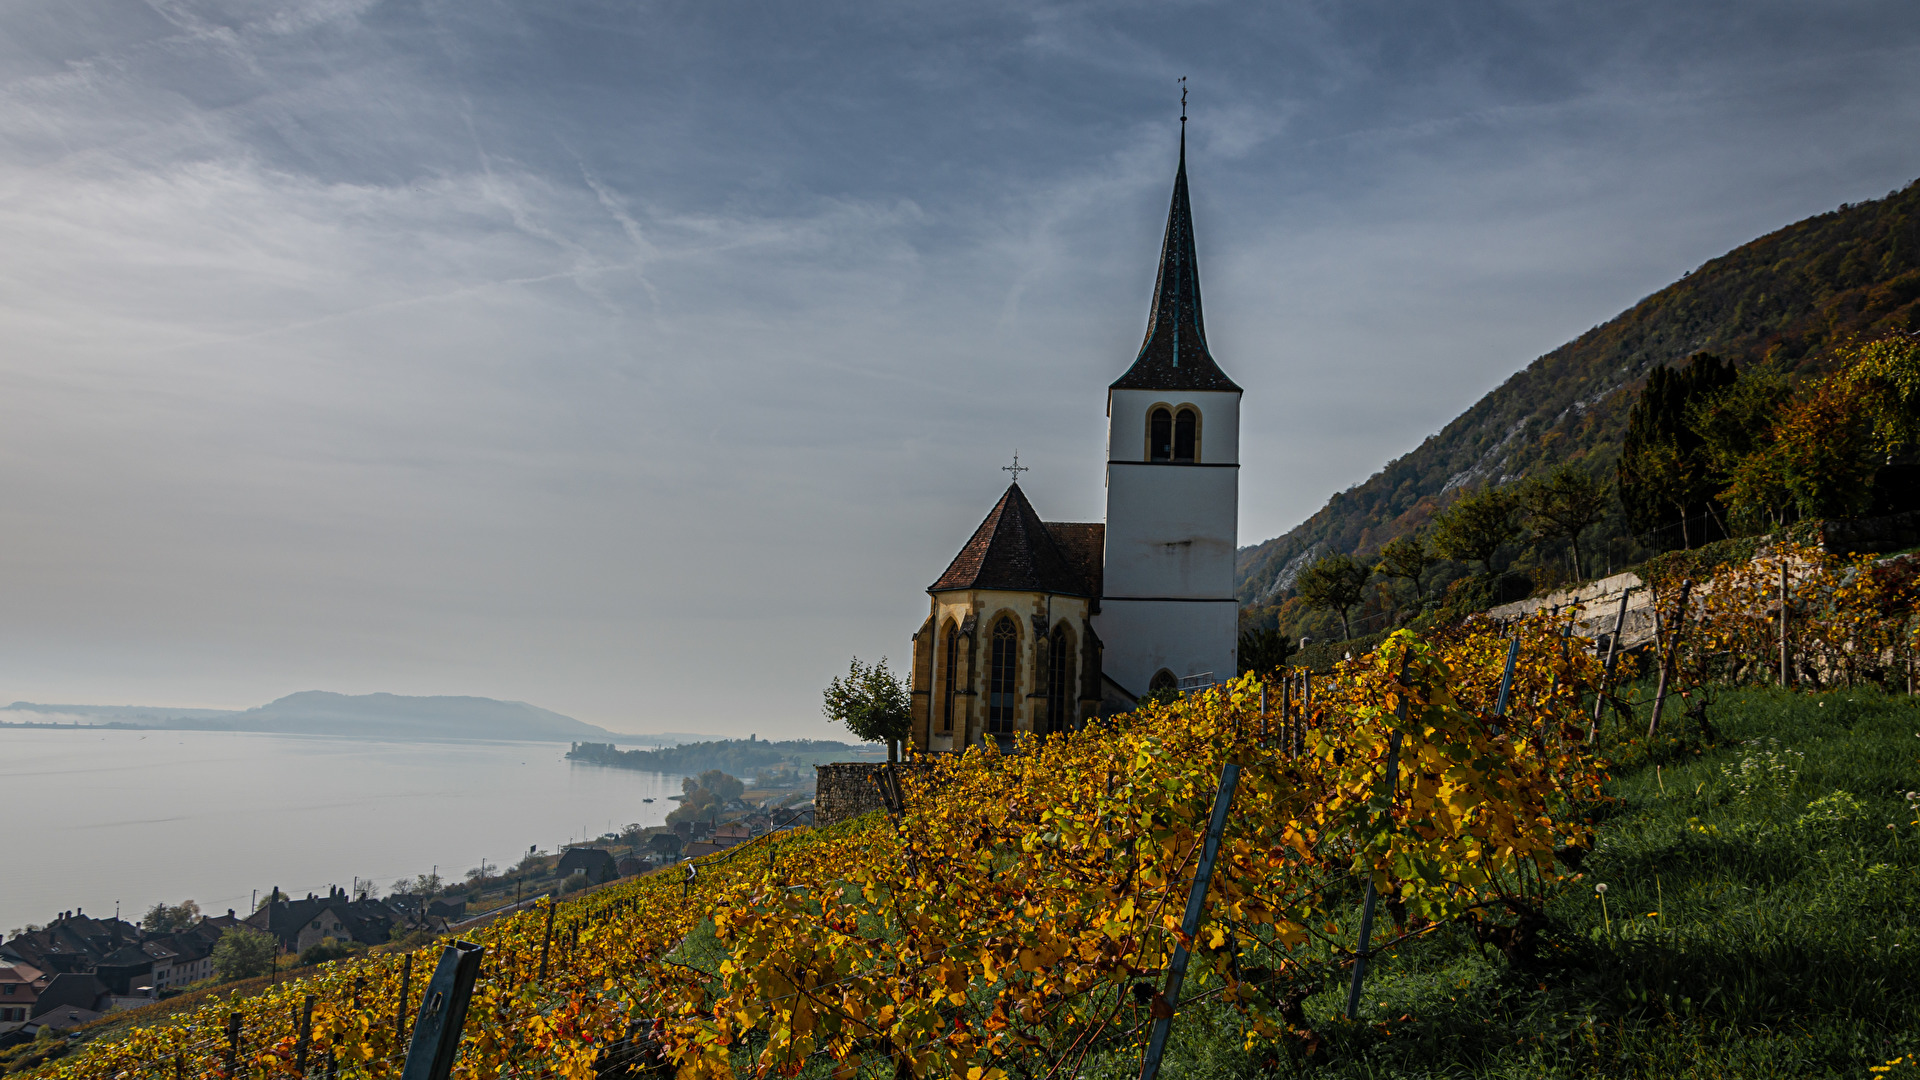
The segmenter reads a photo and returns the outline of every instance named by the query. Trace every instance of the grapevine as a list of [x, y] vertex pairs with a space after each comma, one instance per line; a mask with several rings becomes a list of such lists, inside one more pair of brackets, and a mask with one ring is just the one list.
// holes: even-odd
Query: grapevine
[[[1213, 996], [1239, 1011], [1249, 1040], [1300, 1030], [1299, 990], [1346, 965], [1361, 947], [1337, 928], [1370, 878], [1390, 912], [1370, 948], [1394, 949], [1461, 921], [1494, 934], [1539, 908], [1563, 879], [1554, 850], [1588, 841], [1577, 810], [1597, 798], [1604, 776], [1585, 747], [1580, 698], [1597, 682], [1598, 665], [1543, 619], [1501, 629], [1484, 623], [1422, 639], [1406, 631], [1315, 681], [1310, 710], [1278, 707], [1278, 689], [1249, 678], [1040, 741], [1024, 735], [1013, 754], [977, 747], [907, 781], [906, 810], [820, 830], [771, 836], [712, 860], [690, 885], [669, 871], [558, 902], [547, 978], [538, 979], [546, 906], [505, 917], [471, 935], [486, 951], [456, 1076], [587, 1078], [621, 1065], [656, 1065], [689, 1077], [792, 1075], [817, 1060], [936, 1076], [997, 1077], [1011, 1061], [1059, 1068], [1138, 1032], [1141, 1017], [1173, 1007], [1152, 990], [1175, 945], [1185, 943], [1214, 975]], [[405, 1055], [398, 1028], [401, 955], [336, 962], [258, 997], [216, 1003], [45, 1066], [46, 1077], [228, 1076], [227, 1015], [242, 1015], [237, 1076], [298, 1076], [300, 1006], [315, 996], [306, 1072], [325, 1059], [338, 1077], [394, 1078]], [[1234, 759], [1243, 769], [1205, 919], [1193, 939], [1179, 940], [1179, 915], [1222, 764]], [[706, 924], [724, 957], [708, 971], [680, 956], [681, 942]], [[1521, 642], [1506, 716], [1491, 715], [1510, 640]], [[1397, 734], [1401, 767], [1391, 792], [1381, 782]], [[431, 948], [413, 956], [416, 971], [432, 964]]]

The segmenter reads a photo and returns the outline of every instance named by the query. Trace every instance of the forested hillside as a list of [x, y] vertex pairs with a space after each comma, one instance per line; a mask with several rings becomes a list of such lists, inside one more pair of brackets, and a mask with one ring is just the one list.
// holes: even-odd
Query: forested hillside
[[[1324, 508], [1289, 533], [1239, 552], [1238, 593], [1249, 625], [1274, 625], [1277, 606], [1291, 595], [1297, 573], [1313, 559], [1331, 552], [1371, 556], [1391, 539], [1414, 532], [1459, 494], [1483, 485], [1537, 476], [1566, 461], [1600, 479], [1612, 480], [1636, 394], [1650, 372], [1707, 350], [1742, 366], [1769, 359], [1786, 375], [1821, 371], [1832, 347], [1854, 337], [1920, 329], [1920, 181], [1882, 199], [1848, 206], [1798, 222], [1715, 259], [1617, 317], [1531, 363], [1414, 450], [1355, 487], [1333, 496]], [[1616, 499], [1587, 537], [1591, 573], [1622, 566], [1679, 540], [1633, 532]]]

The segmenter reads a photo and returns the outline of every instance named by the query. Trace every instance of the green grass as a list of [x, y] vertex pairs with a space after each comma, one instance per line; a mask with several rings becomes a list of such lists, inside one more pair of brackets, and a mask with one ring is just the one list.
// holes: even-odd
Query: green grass
[[[1360, 1023], [1336, 1019], [1346, 987], [1328, 986], [1307, 1001], [1306, 1016], [1322, 1041], [1310, 1056], [1296, 1040], [1244, 1050], [1234, 1014], [1207, 1002], [1180, 1011], [1163, 1076], [1364, 1078], [1715, 1077], [1869, 1077], [1868, 1068], [1920, 1048], [1920, 831], [1904, 792], [1920, 789], [1920, 699], [1856, 690], [1806, 696], [1748, 689], [1724, 692], [1711, 710], [1718, 743], [1624, 748], [1643, 760], [1616, 768], [1608, 809], [1580, 880], [1550, 904], [1551, 927], [1538, 962], [1522, 970], [1458, 929], [1378, 964], [1368, 982]], [[1089, 1066], [1087, 1076], [1137, 1077], [1138, 1054], [1117, 1052]], [[1611, 931], [1593, 886], [1604, 881]], [[1920, 1068], [1904, 1065], [1890, 1074], [1920, 1076]]]

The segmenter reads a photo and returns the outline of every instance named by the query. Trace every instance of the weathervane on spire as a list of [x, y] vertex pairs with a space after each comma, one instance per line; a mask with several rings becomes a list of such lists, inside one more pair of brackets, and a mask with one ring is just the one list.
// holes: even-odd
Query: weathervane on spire
[[1187, 100], [1187, 76], [1182, 76], [1176, 81], [1180, 84], [1181, 92], [1181, 121], [1183, 125], [1187, 122], [1186, 110]]
[[1026, 471], [1030, 471], [1030, 467], [1021, 466], [1019, 463], [1018, 453], [1017, 448], [1013, 456], [1013, 463], [1009, 466], [1002, 467], [1003, 471], [1009, 471], [1013, 476], [1013, 481], [1017, 484], [1020, 474]]

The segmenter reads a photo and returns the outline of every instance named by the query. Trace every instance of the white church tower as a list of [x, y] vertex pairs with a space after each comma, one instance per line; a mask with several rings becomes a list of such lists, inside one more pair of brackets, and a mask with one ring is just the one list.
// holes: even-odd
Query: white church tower
[[1103, 581], [1095, 629], [1103, 644], [1102, 671], [1105, 679], [1131, 698], [1193, 676], [1225, 681], [1237, 674], [1238, 606], [1234, 591], [1237, 520], [1239, 414], [1242, 391], [1216, 364], [1206, 342], [1185, 165], [1183, 115], [1180, 154], [1152, 309], [1143, 346], [1133, 364], [1108, 390], [1109, 431]]

